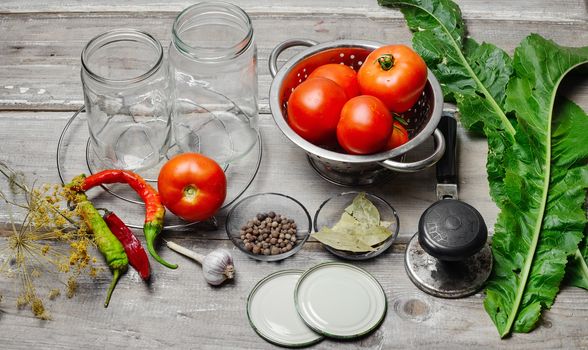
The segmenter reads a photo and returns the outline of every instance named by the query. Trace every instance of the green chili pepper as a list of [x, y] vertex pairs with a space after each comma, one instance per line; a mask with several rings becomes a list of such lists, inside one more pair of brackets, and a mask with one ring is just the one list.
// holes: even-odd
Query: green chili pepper
[[165, 209], [156, 190], [141, 177], [134, 172], [116, 169], [107, 169], [87, 177], [83, 174], [76, 177], [66, 186], [76, 191], [82, 192], [99, 185], [113, 183], [127, 183], [142, 198], [145, 203], [145, 214], [144, 233], [146, 240], [148, 251], [156, 261], [169, 268], [176, 269], [179, 265], [169, 263], [161, 258], [155, 250], [154, 243], [157, 237], [163, 228]]
[[101, 215], [87, 198], [83, 192], [76, 195], [76, 202], [78, 206], [79, 212], [83, 219], [94, 235], [94, 240], [99, 250], [105, 258], [106, 262], [113, 274], [113, 279], [108, 289], [104, 307], [108, 307], [111, 296], [122, 273], [126, 272], [128, 265], [128, 258], [121, 243], [111, 231]]

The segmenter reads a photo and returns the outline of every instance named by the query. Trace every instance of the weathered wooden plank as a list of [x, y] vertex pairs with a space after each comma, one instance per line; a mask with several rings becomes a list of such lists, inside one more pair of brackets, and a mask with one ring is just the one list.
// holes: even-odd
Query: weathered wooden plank
[[[263, 157], [259, 173], [247, 193], [280, 192], [293, 196], [305, 204], [312, 217], [322, 202], [331, 196], [349, 189], [330, 184], [317, 175], [310, 167], [303, 151], [295, 147], [278, 129], [269, 115], [263, 114], [260, 120], [260, 129], [263, 136]], [[59, 181], [55, 161], [57, 140], [70, 114], [65, 112], [56, 113], [1, 112], [0, 117], [0, 156], [0, 161], [5, 161], [15, 168], [37, 178], [39, 183], [55, 183]], [[400, 241], [407, 241], [415, 232], [420, 215], [435, 199], [435, 189], [434, 168], [413, 174], [398, 174], [384, 185], [364, 188], [388, 199], [400, 215]], [[460, 129], [459, 140], [460, 198], [479, 209], [491, 229], [496, 219], [497, 209], [488, 194], [488, 186], [484, 170], [485, 166], [486, 140], [465, 133]], [[85, 145], [87, 132], [84, 123], [80, 122], [71, 128], [81, 136], [69, 136], [65, 141], [69, 143], [63, 165], [68, 178], [87, 171], [85, 167]], [[143, 208], [114, 198], [100, 190], [94, 190], [92, 194], [99, 205], [106, 206], [116, 211], [130, 223], [142, 223]], [[433, 142], [431, 142], [410, 154], [409, 158], [415, 160], [430, 151]], [[223, 230], [203, 234], [207, 237], [226, 238]], [[7, 212], [0, 209], [0, 222], [7, 222]], [[219, 217], [222, 221], [226, 212], [221, 212]], [[304, 191], [299, 190], [303, 183]], [[6, 183], [0, 178], [0, 184]]]
[[[111, 276], [106, 270], [96, 281], [82, 276], [77, 294], [72, 300], [61, 297], [47, 303], [55, 320], [44, 322], [33, 319], [28, 310], [15, 311], [14, 302], [13, 281], [1, 281], [0, 290], [4, 295], [2, 303], [0, 341], [4, 348], [13, 349], [47, 348], [58, 349], [83, 348], [87, 349], [131, 347], [135, 348], [266, 349], [274, 348], [257, 336], [248, 323], [245, 307], [247, 295], [257, 281], [274, 271], [291, 268], [306, 269], [318, 263], [335, 259], [315, 243], [307, 243], [300, 252], [280, 263], [265, 263], [252, 260], [233, 248], [228, 241], [203, 240], [185, 237], [174, 240], [201, 253], [220, 247], [232, 249], [237, 273], [235, 281], [218, 288], [209, 287], [201, 277], [200, 267], [166, 249], [162, 249], [163, 258], [180, 263], [179, 270], [172, 270], [153, 264], [153, 281], [148, 285], [144, 284], [133, 269], [120, 280], [108, 310], [102, 307], [103, 298]], [[382, 284], [388, 298], [388, 312], [382, 326], [372, 334], [359, 340], [344, 342], [326, 340], [315, 347], [319, 349], [400, 348], [428, 349], [515, 348], [519, 349], [554, 348], [587, 348], [588, 340], [583, 320], [588, 319], [588, 293], [577, 288], [564, 288], [552, 310], [545, 312], [540, 326], [530, 334], [518, 334], [507, 340], [501, 340], [482, 306], [483, 297], [479, 294], [462, 300], [446, 300], [431, 297], [419, 291], [409, 280], [404, 271], [402, 252], [389, 252], [369, 262], [354, 263], [373, 274]], [[55, 286], [54, 281], [40, 280]]]
[[[457, 2], [466, 16], [473, 18], [496, 18], [524, 20], [559, 21], [567, 19], [573, 19], [584, 20], [586, 13], [586, 3], [579, 0], [567, 0], [559, 1], [533, 0], [519, 1], [499, 0], [493, 1], [490, 7], [486, 1], [462, 0]], [[0, 12], [7, 13], [73, 12], [178, 12], [194, 3], [187, 1], [171, 1], [163, 2], [155, 0], [131, 0], [120, 3], [112, 0], [104, 1], [78, 1], [73, 4], [69, 1], [51, 0], [40, 3], [33, 0], [5, 0], [0, 8]], [[287, 1], [255, 0], [237, 0], [232, 2], [251, 14], [284, 13], [324, 13], [355, 14], [359, 11], [373, 17], [390, 17], [389, 12], [384, 8], [379, 6], [375, 0], [354, 1], [350, 0], [323, 0], [320, 7], [316, 7], [316, 2], [312, 0]], [[397, 12], [394, 16], [401, 16]]]
[[[99, 33], [118, 27], [133, 27], [148, 31], [167, 45], [170, 40], [170, 33], [174, 13], [128, 13], [40, 14], [33, 16], [26, 14], [0, 16], [0, 70], [0, 110], [76, 110], [84, 101], [79, 77], [80, 53], [85, 43]], [[390, 17], [371, 18], [361, 12], [353, 14], [314, 14], [310, 15], [274, 14], [254, 15], [253, 19], [259, 51], [259, 92], [261, 112], [269, 112], [267, 97], [272, 79], [268, 72], [267, 59], [272, 48], [281, 41], [297, 37], [311, 38], [320, 42], [339, 39], [367, 39], [384, 42], [410, 43], [411, 37], [402, 18], [391, 15], [397, 12], [389, 9]], [[530, 32], [537, 32], [563, 45], [573, 46], [584, 45], [588, 42], [588, 22], [550, 22], [483, 19], [467, 22], [472, 36], [481, 41], [493, 42], [512, 53], [517, 44]], [[588, 104], [588, 82], [583, 81], [577, 95], [580, 104]], [[283, 61], [292, 55], [293, 50], [285, 53]], [[288, 30], [276, 30], [276, 28], [288, 28]]]
[[[33, 319], [28, 311], [15, 309], [15, 281], [0, 277], [0, 292], [4, 297], [0, 304], [0, 347], [12, 349], [49, 348], [111, 348], [118, 347], [231, 349], [238, 348], [264, 349], [273, 347], [257, 336], [248, 324], [245, 312], [245, 300], [253, 285], [264, 276], [279, 269], [306, 268], [323, 261], [336, 259], [311, 241], [296, 255], [281, 263], [260, 263], [247, 258], [227, 241], [222, 227], [217, 231], [164, 232], [165, 236], [203, 253], [218, 247], [233, 249], [237, 270], [237, 281], [220, 288], [211, 288], [205, 284], [196, 265], [162, 247], [163, 258], [181, 263], [180, 270], [173, 271], [154, 265], [154, 277], [150, 285], [142, 284], [136, 272], [130, 271], [119, 284], [109, 309], [102, 309], [102, 301], [111, 276], [106, 272], [95, 281], [83, 276], [78, 295], [70, 301], [62, 297], [47, 303], [56, 320], [44, 322]], [[145, 29], [166, 43], [175, 13], [193, 2], [140, 0], [116, 1], [5, 0], [0, 8], [0, 110], [21, 109], [25, 112], [0, 112], [0, 159], [44, 182], [56, 182], [55, 151], [58, 136], [70, 113], [39, 113], [32, 110], [74, 110], [83, 102], [79, 77], [79, 54], [85, 42], [98, 33], [121, 26]], [[502, 342], [482, 306], [482, 295], [459, 300], [436, 299], [419, 291], [407, 278], [403, 266], [402, 246], [414, 232], [419, 215], [434, 199], [434, 170], [429, 169], [417, 174], [400, 174], [384, 186], [368, 188], [391, 201], [401, 216], [399, 244], [375, 260], [358, 264], [372, 273], [382, 284], [388, 297], [389, 311], [381, 328], [368, 337], [352, 342], [325, 341], [315, 347], [328, 349], [377, 348], [427, 348], [458, 349], [511, 347], [524, 349], [547, 348], [588, 348], [588, 337], [584, 323], [588, 316], [588, 295], [581, 289], [563, 288], [552, 310], [545, 312], [539, 328], [529, 335], [518, 334]], [[267, 58], [271, 49], [280, 41], [294, 37], [307, 37], [320, 41], [348, 38], [410, 43], [410, 36], [399, 12], [378, 7], [375, 0], [355, 0], [295, 1], [242, 0], [236, 2], [252, 15], [259, 48], [261, 110], [268, 113], [267, 96], [271, 78], [267, 71]], [[459, 0], [473, 38], [498, 44], [511, 53], [519, 41], [530, 32], [537, 32], [565, 45], [578, 46], [588, 43], [587, 4], [580, 0], [493, 1]], [[279, 132], [268, 114], [262, 114], [260, 123], [264, 141], [264, 156], [260, 173], [247, 193], [277, 191], [292, 195], [302, 201], [312, 214], [324, 199], [345, 189], [326, 183], [310, 169], [303, 154]], [[491, 228], [496, 220], [497, 209], [489, 198], [484, 168], [486, 148], [485, 141], [460, 130], [460, 154], [461, 198], [479, 209]], [[72, 175], [84, 170], [83, 148], [84, 136], [69, 141], [67, 172]], [[566, 83], [564, 92], [586, 109], [588, 105], [588, 81], [573, 76]], [[120, 202], [120, 215], [129, 220], [140, 220], [143, 209]], [[95, 190], [93, 196], [98, 203], [117, 203], [109, 196]], [[0, 226], [7, 224], [6, 207], [0, 206]], [[430, 143], [410, 156], [416, 158], [431, 149]], [[5, 231], [0, 227], [0, 246], [6, 244]], [[55, 283], [51, 276], [42, 276], [41, 284]], [[226, 214], [224, 210], [219, 215], [221, 225]], [[281, 61], [292, 55], [288, 52]]]

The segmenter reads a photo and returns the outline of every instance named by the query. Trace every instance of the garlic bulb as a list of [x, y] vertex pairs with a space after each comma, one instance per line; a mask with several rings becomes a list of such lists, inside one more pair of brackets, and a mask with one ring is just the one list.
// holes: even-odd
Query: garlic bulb
[[220, 248], [214, 250], [204, 257], [202, 264], [202, 268], [205, 280], [212, 285], [219, 285], [228, 279], [232, 279], [234, 276], [234, 268], [232, 256], [228, 250]]
[[235, 271], [231, 254], [228, 250], [220, 248], [214, 250], [205, 256], [197, 253], [179, 245], [173, 242], [166, 242], [167, 246], [171, 249], [196, 261], [201, 264], [204, 277], [207, 282], [212, 285], [219, 285], [228, 279], [233, 279]]

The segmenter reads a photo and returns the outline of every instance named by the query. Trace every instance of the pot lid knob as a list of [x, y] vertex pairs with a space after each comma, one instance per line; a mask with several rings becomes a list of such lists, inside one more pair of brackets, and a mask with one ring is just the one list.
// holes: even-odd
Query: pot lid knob
[[480, 251], [484, 246], [486, 242], [488, 233], [486, 225], [480, 213], [473, 207], [468, 204], [458, 200], [446, 199], [434, 203], [424, 212], [420, 219], [419, 224], [418, 239], [419, 243], [426, 252], [437, 259], [445, 261], [459, 261], [464, 260]]

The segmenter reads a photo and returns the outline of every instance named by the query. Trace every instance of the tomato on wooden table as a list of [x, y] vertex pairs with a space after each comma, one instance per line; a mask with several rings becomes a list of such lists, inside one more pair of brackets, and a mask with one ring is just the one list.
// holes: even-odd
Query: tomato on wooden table
[[222, 205], [226, 197], [227, 183], [223, 169], [212, 159], [197, 153], [184, 153], [174, 157], [164, 164], [160, 171], [158, 179], [158, 190], [163, 204], [173, 213], [183, 219], [190, 222], [206, 220], [214, 215]]
[[359, 85], [357, 79], [357, 74], [353, 68], [343, 64], [333, 64], [326, 64], [318, 67], [310, 74], [308, 78], [322, 77], [333, 81], [343, 88], [348, 99], [352, 98], [360, 94]]
[[341, 110], [347, 99], [345, 92], [340, 86], [331, 80], [320, 77], [308, 79], [296, 87], [289, 98], [287, 107], [288, 117], [288, 123], [293, 130], [303, 138], [312, 143], [317, 144], [327, 143], [335, 140], [337, 124], [339, 120]]
[[393, 126], [393, 117], [382, 101], [375, 97], [367, 95], [362, 95], [350, 99], [344, 106], [341, 112], [341, 118], [337, 127], [337, 139], [339, 143], [348, 153], [355, 154], [369, 154], [378, 152], [383, 150], [392, 132]]
[[392, 112], [399, 113], [405, 112], [413, 106], [420, 97], [427, 81], [427, 67], [423, 59], [415, 52], [410, 48], [404, 45], [389, 45], [377, 49], [370, 53], [359, 70], [357, 76], [360, 87], [361, 93], [365, 95], [371, 95], [379, 98]]

